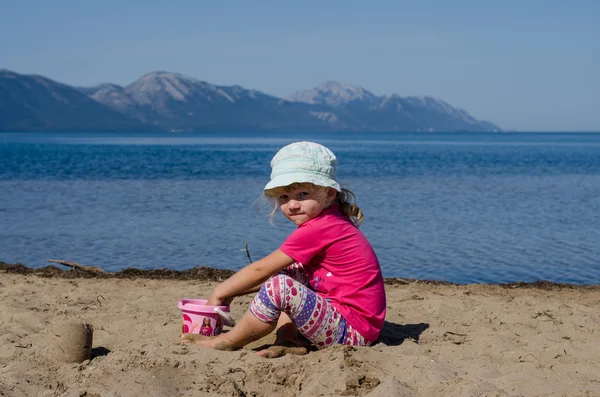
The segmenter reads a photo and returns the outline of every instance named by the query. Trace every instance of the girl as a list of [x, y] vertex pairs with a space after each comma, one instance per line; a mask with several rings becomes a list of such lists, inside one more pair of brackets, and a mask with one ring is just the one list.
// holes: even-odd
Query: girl
[[[264, 189], [264, 195], [274, 202], [273, 215], [278, 207], [285, 217], [297, 225], [297, 229], [291, 233], [279, 248], [266, 257], [245, 267], [214, 288], [206, 305], [221, 305], [230, 303], [234, 297], [258, 291], [245, 315], [229, 332], [212, 338], [199, 338], [186, 334], [182, 336], [182, 341], [193, 341], [201, 345], [223, 350], [237, 349], [272, 332], [278, 325], [276, 344], [298, 343], [297, 330], [319, 349], [336, 344], [367, 346], [376, 340], [383, 326], [386, 309], [384, 284], [378, 260], [370, 244], [358, 228], [363, 218], [362, 211], [355, 205], [353, 193], [339, 186], [335, 179], [336, 157], [328, 148], [312, 142], [296, 142], [282, 148], [271, 161], [271, 179]], [[269, 356], [269, 351], [263, 350], [258, 355]]]

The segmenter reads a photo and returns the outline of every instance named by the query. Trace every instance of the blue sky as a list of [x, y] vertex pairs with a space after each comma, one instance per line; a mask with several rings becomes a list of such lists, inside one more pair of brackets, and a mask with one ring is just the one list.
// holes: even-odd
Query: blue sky
[[278, 96], [285, 96], [297, 90], [311, 88], [327, 80], [336, 80], [365, 88], [376, 94], [431, 95], [466, 110], [476, 117], [494, 122], [504, 129], [527, 131], [600, 131], [600, 1], [587, 0], [421, 1], [289, 1], [93, 0], [0, 0], [0, 67], [26, 74], [35, 73], [72, 85], [92, 85], [105, 82], [127, 85], [146, 72], [158, 70], [176, 72], [220, 85], [237, 84]]

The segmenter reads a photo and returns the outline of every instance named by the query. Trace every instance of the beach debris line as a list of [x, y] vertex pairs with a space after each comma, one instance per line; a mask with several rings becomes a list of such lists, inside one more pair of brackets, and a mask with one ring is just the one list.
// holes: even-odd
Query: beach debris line
[[71, 267], [71, 268], [80, 270], [85, 271], [97, 273], [104, 273], [105, 271], [99, 267], [93, 266], [89, 266], [83, 265], [73, 262], [61, 260], [51, 259], [47, 259], [47, 262], [58, 263], [65, 266]]

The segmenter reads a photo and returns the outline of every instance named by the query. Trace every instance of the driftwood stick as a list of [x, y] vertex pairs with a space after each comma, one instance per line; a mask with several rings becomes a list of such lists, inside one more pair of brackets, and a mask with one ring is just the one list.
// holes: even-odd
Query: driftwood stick
[[245, 245], [245, 250], [248, 258], [251, 264], [253, 262], [250, 256], [250, 254], [248, 246], [248, 242], [246, 240]]
[[92, 266], [87, 266], [83, 265], [73, 262], [65, 261], [63, 260], [47, 259], [47, 262], [59, 263], [59, 264], [84, 271], [86, 271], [98, 273], [104, 273], [104, 270], [98, 267]]

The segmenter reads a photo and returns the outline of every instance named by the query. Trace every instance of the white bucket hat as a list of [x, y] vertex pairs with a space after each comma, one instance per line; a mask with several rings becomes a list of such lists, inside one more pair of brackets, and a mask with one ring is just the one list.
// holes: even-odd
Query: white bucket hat
[[272, 170], [269, 183], [264, 188], [265, 191], [279, 187], [283, 187], [296, 183], [311, 183], [318, 186], [329, 187], [341, 192], [341, 186], [335, 181], [337, 160], [335, 155], [329, 149], [322, 145], [312, 142], [296, 142], [286, 146], [279, 150], [270, 163]]

